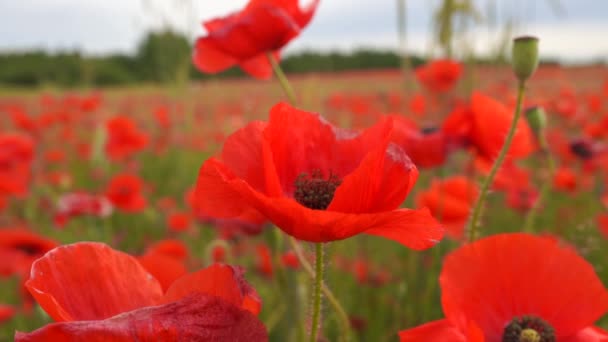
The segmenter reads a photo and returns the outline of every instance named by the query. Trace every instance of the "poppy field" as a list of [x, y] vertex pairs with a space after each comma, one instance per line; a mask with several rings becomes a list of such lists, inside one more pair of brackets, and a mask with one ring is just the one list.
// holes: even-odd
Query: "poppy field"
[[608, 253], [608, 194], [604, 188], [608, 171], [608, 69], [604, 66], [563, 66], [538, 63], [543, 40], [528, 36], [514, 38], [509, 65], [474, 65], [452, 58], [433, 59], [415, 68], [289, 75], [281, 70], [279, 51], [305, 28], [314, 16], [317, 0], [302, 8], [293, 1], [252, 1], [241, 13], [205, 22], [208, 32], [193, 45], [192, 62], [200, 72], [214, 74], [236, 65], [248, 75], [240, 78], [212, 78], [201, 82], [161, 86], [42, 91], [6, 89], [0, 94], [0, 341], [312, 341], [591, 342], [608, 341]]

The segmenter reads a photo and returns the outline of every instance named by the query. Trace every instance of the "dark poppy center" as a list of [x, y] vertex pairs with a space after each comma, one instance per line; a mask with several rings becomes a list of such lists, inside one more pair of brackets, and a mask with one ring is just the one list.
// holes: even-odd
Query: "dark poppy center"
[[341, 182], [337, 175], [330, 173], [328, 177], [324, 177], [320, 170], [314, 170], [311, 174], [303, 173], [298, 176], [295, 181], [295, 186], [294, 199], [299, 203], [306, 207], [316, 210], [326, 210], [333, 198], [335, 191]]
[[516, 317], [505, 327], [502, 340], [504, 342], [555, 342], [556, 340], [554, 330], [547, 322], [535, 316], [524, 316], [520, 317]]
[[432, 126], [428, 126], [430, 127], [425, 127], [421, 129], [421, 133], [424, 135], [429, 135], [438, 131], [439, 129], [438, 127]]
[[570, 144], [570, 149], [573, 154], [582, 159], [589, 159], [593, 157], [593, 153], [591, 145], [587, 142], [582, 140], [578, 140], [571, 143]]

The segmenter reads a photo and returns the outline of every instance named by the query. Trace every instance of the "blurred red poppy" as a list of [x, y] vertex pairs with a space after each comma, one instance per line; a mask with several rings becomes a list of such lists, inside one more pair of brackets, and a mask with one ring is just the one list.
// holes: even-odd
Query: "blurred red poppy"
[[2, 304], [0, 304], [0, 323], [2, 323], [8, 320], [12, 319], [16, 312], [16, 308], [10, 305]]
[[598, 342], [608, 338], [608, 333], [593, 327], [593, 323], [608, 311], [608, 293], [592, 267], [570, 247], [562, 246], [556, 239], [548, 237], [537, 237], [526, 234], [501, 234], [479, 240], [460, 248], [446, 257], [440, 277], [443, 310], [446, 318], [400, 332], [401, 341], [452, 341], [456, 342], [485, 341], [543, 341]]
[[148, 143], [148, 135], [138, 129], [135, 123], [132, 119], [125, 116], [118, 116], [111, 119], [106, 123], [107, 139], [105, 147], [106, 154], [113, 160], [118, 160], [129, 157], [145, 148]]
[[32, 263], [47, 252], [57, 246], [56, 242], [43, 236], [37, 234], [23, 227], [2, 227], [0, 230], [0, 253], [3, 257], [0, 257], [0, 276], [6, 276], [16, 274], [25, 278], [29, 277], [30, 268]]
[[[470, 108], [459, 107], [453, 111], [445, 121], [442, 129], [451, 140], [459, 141], [474, 148], [479, 157], [492, 161], [496, 158], [502, 146], [513, 119], [513, 113], [501, 103], [479, 92], [474, 92], [471, 98]], [[536, 148], [534, 137], [529, 127], [524, 120], [519, 120], [513, 140], [508, 152], [509, 158], [520, 158], [528, 156]]]
[[430, 91], [438, 93], [448, 92], [455, 86], [462, 73], [462, 65], [456, 61], [450, 60], [435, 60], [417, 68], [416, 67], [415, 74], [418, 82]]
[[256, 78], [267, 79], [272, 75], [272, 69], [265, 53], [272, 52], [276, 54], [290, 41], [297, 36], [300, 32], [310, 21], [316, 10], [319, 0], [314, 0], [304, 8], [300, 8], [298, 0], [250, 0], [246, 7], [241, 11], [228, 16], [207, 21], [203, 25], [207, 31], [207, 35], [198, 39], [194, 47], [193, 61], [196, 67], [204, 73], [216, 73], [238, 64], [244, 71]]
[[175, 212], [168, 215], [166, 221], [167, 226], [171, 231], [176, 232], [182, 232], [187, 230], [190, 226], [191, 219], [189, 213], [185, 212]]
[[86, 215], [90, 215], [102, 218], [109, 216], [113, 210], [113, 204], [104, 196], [99, 196], [82, 192], [74, 192], [72, 193], [64, 194], [57, 200], [57, 206], [54, 218], [54, 222], [58, 227], [62, 227], [73, 217]]
[[417, 197], [417, 202], [419, 206], [428, 207], [431, 211], [432, 215], [437, 218], [440, 222], [446, 226], [446, 231], [452, 238], [462, 239], [464, 227], [470, 215], [470, 211], [477, 197], [479, 190], [477, 184], [463, 176], [454, 176], [449, 178], [433, 180], [429, 189], [421, 193]]
[[135, 335], [139, 341], [227, 340], [240, 340], [263, 341], [267, 340], [266, 328], [255, 316], [259, 311], [260, 303], [255, 290], [245, 282], [239, 269], [224, 265], [214, 265], [194, 273], [185, 275], [174, 282], [164, 294], [159, 283], [132, 256], [113, 250], [104, 244], [88, 242], [83, 242], [56, 248], [34, 263], [31, 278], [25, 285], [44, 310], [58, 323], [50, 324], [30, 333], [16, 333], [15, 341], [44, 341], [67, 340], [106, 341], [131, 341]]
[[0, 195], [26, 195], [30, 179], [31, 170], [31, 166], [34, 156], [34, 141], [27, 135], [16, 133], [0, 133]]
[[257, 260], [256, 263], [257, 263], [256, 268], [258, 272], [264, 276], [271, 278], [274, 272], [273, 271], [272, 254], [270, 248], [263, 244], [261, 244], [256, 247]]
[[286, 233], [302, 240], [314, 242], [326, 242], [344, 239], [362, 233], [377, 235], [394, 240], [413, 249], [426, 249], [437, 243], [443, 237], [443, 229], [427, 210], [398, 209], [417, 179], [418, 171], [401, 148], [390, 142], [393, 121], [387, 119], [360, 133], [344, 130], [333, 126], [317, 114], [309, 113], [281, 103], [271, 109], [269, 122], [254, 122], [228, 137], [219, 158], [211, 158], [204, 163], [199, 171], [195, 199], [202, 211], [213, 217], [237, 217], [253, 211], [266, 217]]
[[393, 121], [393, 133], [392, 141], [399, 145], [408, 155], [416, 166], [422, 168], [427, 168], [440, 166], [444, 164], [448, 155], [448, 141], [442, 131], [437, 128], [430, 127], [421, 129], [413, 122], [400, 115], [391, 115], [390, 117]]
[[129, 174], [120, 174], [115, 176], [112, 179], [109, 184], [105, 194], [115, 207], [124, 211], [131, 212], [139, 212], [146, 208], [147, 202], [146, 198], [142, 195], [143, 181], [137, 176]]
[[559, 167], [555, 172], [553, 179], [553, 184], [554, 188], [563, 191], [572, 193], [576, 191], [578, 182], [577, 181], [577, 176], [570, 168], [564, 167]]

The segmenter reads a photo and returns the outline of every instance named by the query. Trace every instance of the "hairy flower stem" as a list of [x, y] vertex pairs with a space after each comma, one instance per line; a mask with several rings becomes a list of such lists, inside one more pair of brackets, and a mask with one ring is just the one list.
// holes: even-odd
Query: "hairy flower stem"
[[540, 208], [542, 204], [546, 199], [552, 184], [552, 180], [555, 173], [555, 162], [553, 158], [549, 149], [544, 146], [542, 152], [545, 156], [548, 169], [548, 174], [542, 185], [538, 198], [535, 202], [533, 206], [529, 211], [526, 216], [523, 227], [523, 232], [532, 232], [537, 215]]
[[324, 258], [323, 243], [315, 243], [315, 275], [313, 287], [313, 305], [312, 310], [311, 325], [310, 342], [317, 342], [317, 337], [320, 331], [320, 317], [322, 297], [321, 290], [323, 282]]
[[518, 120], [521, 114], [523, 99], [525, 91], [525, 82], [520, 80], [518, 87], [518, 93], [515, 113], [509, 130], [506, 138], [497, 158], [494, 163], [488, 176], [485, 180], [483, 184], [470, 219], [467, 229], [469, 242], [473, 242], [477, 238], [478, 230], [478, 221], [481, 214], [487, 193], [493, 181], [505, 158], [516, 132]]
[[289, 101], [292, 105], [296, 105], [297, 100], [294, 91], [289, 82], [280, 65], [272, 53], [273, 52], [267, 52], [267, 57], [272, 67], [273, 71], [280, 83], [283, 90], [288, 97]]
[[[322, 288], [323, 293], [338, 316], [338, 320], [340, 325], [340, 337], [339, 341], [346, 342], [349, 340], [348, 335], [349, 337], [350, 322], [347, 314], [337, 299], [327, 285], [323, 281]], [[305, 257], [299, 244], [296, 239], [290, 236], [289, 241], [300, 263], [304, 269], [310, 276], [313, 280], [315, 277], [315, 272], [312, 267], [312, 266]]]

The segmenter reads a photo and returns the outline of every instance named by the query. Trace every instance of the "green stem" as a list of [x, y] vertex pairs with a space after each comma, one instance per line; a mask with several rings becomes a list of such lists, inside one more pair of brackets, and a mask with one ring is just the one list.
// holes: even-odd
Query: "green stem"
[[[328, 286], [323, 281], [322, 288], [323, 293], [337, 314], [340, 325], [340, 341], [347, 342], [348, 340], [350, 326], [350, 322], [346, 312]], [[300, 263], [313, 280], [315, 278], [315, 272], [311, 265], [305, 257], [296, 239], [290, 236], [289, 241]]]
[[321, 290], [323, 282], [323, 257], [324, 259], [323, 250], [323, 243], [316, 243], [315, 246], [316, 255], [315, 264], [315, 275], [313, 291], [313, 304], [311, 326], [310, 342], [317, 342], [317, 336], [320, 330], [320, 320], [321, 302], [322, 298], [321, 294]]
[[273, 52], [267, 52], [267, 57], [272, 67], [273, 71], [280, 83], [282, 88], [289, 100], [292, 105], [296, 105], [297, 101], [294, 91], [289, 82], [280, 65], [272, 53]]
[[553, 175], [555, 174], [555, 162], [553, 158], [549, 149], [543, 147], [543, 153], [545, 154], [548, 167], [548, 172], [547, 179], [545, 179], [540, 191], [539, 196], [535, 203], [526, 216], [523, 227], [523, 232], [532, 232], [537, 214], [540, 207], [547, 197], [552, 184]]
[[482, 211], [487, 193], [493, 181], [505, 158], [515, 134], [519, 117], [520, 117], [522, 104], [525, 91], [525, 82], [520, 82], [518, 86], [518, 94], [515, 114], [511, 123], [511, 125], [506, 138], [497, 158], [496, 159], [488, 176], [482, 185], [480, 193], [475, 205], [468, 227], [468, 241], [471, 242], [475, 240], [477, 236], [478, 224], [479, 217]]

